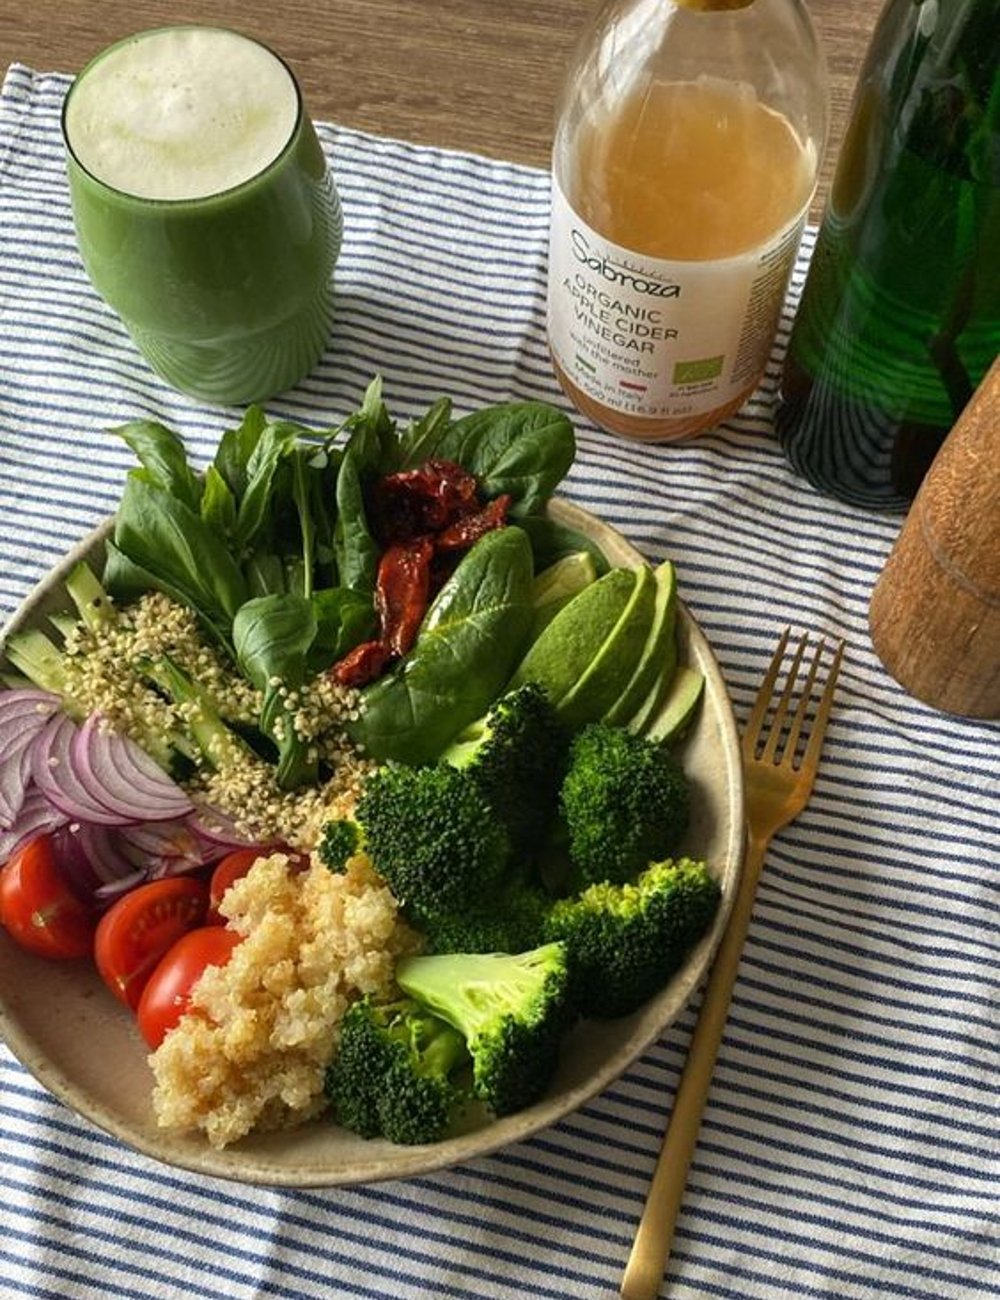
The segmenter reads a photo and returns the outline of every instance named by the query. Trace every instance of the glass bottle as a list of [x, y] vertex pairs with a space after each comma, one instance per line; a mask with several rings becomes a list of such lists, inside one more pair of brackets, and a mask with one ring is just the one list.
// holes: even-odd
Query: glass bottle
[[548, 318], [549, 342], [557, 377], [579, 409], [612, 433], [662, 442], [710, 428], [739, 407], [756, 386], [764, 368], [814, 186], [827, 128], [826, 70], [813, 27], [801, 0], [610, 0], [581, 41], [567, 75], [558, 112], [553, 154]]
[[947, 434], [1000, 348], [1000, 0], [891, 0], [879, 19], [861, 75], [825, 218], [817, 242], [785, 361], [776, 420], [779, 436], [793, 466], [819, 488], [855, 504], [904, 510]]

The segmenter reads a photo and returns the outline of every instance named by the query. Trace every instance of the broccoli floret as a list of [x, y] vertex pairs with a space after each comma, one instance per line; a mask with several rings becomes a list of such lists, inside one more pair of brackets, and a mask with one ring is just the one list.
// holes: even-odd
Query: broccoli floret
[[418, 768], [389, 763], [370, 776], [356, 805], [354, 821], [336, 821], [325, 828], [320, 847], [321, 858], [334, 870], [342, 870], [345, 850], [365, 849], [378, 872], [411, 918], [425, 921], [473, 909], [494, 895], [506, 871], [511, 849], [506, 831], [468, 775], [447, 766]]
[[545, 938], [566, 943], [571, 975], [571, 997], [579, 1013], [586, 1017], [609, 1018], [629, 1014], [657, 992], [680, 966], [688, 950], [709, 928], [720, 901], [720, 888], [703, 863], [684, 858], [675, 862], [668, 860], [652, 864], [631, 884], [593, 884], [578, 896], [556, 901], [545, 922]]
[[331, 870], [342, 874], [346, 868], [347, 861], [361, 849], [363, 841], [363, 832], [357, 822], [349, 820], [330, 820], [324, 824], [316, 850], [322, 862]]
[[624, 883], [648, 865], [673, 852], [688, 826], [690, 800], [688, 783], [680, 764], [661, 746], [599, 721], [584, 728], [574, 739], [570, 749], [569, 767], [560, 791], [560, 807], [567, 828], [569, 857], [578, 879], [584, 884], [605, 882]]
[[529, 884], [516, 881], [506, 887], [486, 906], [438, 918], [424, 925], [427, 951], [433, 953], [523, 953], [538, 946], [542, 942], [544, 921], [552, 900], [544, 891]]
[[548, 821], [555, 808], [558, 788], [564, 770], [568, 736], [543, 687], [531, 681], [502, 695], [484, 716], [461, 732], [441, 756], [443, 762], [467, 772], [473, 778], [486, 799], [507, 828], [516, 856], [531, 852], [542, 838]]
[[326, 1073], [325, 1089], [339, 1123], [366, 1138], [382, 1136], [392, 1142], [409, 1145], [434, 1142], [441, 1138], [468, 1094], [455, 1079], [470, 1062], [461, 1034], [408, 998], [381, 1005], [365, 998], [351, 1005], [343, 1018], [338, 1053]]
[[547, 1090], [557, 1063], [560, 1036], [568, 1021], [568, 970], [565, 946], [557, 941], [521, 954], [450, 954], [404, 958], [397, 967], [396, 979], [402, 989], [460, 1032], [473, 1059], [473, 1087], [476, 1094], [496, 1116], [508, 1115], [536, 1101]]

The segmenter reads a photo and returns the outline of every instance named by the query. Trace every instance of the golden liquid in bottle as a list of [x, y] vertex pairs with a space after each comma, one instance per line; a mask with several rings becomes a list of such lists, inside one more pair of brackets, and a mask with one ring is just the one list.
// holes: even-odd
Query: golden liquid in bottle
[[[574, 141], [564, 186], [570, 206], [596, 233], [622, 247], [650, 257], [694, 262], [724, 259], [762, 246], [792, 222], [808, 202], [814, 184], [815, 162], [784, 117], [760, 103], [751, 92], [713, 78], [692, 82], [651, 82], [642, 92], [622, 102], [615, 113], [582, 124]], [[650, 418], [621, 414], [586, 396], [556, 364], [558, 380], [578, 408], [604, 428], [623, 435], [655, 442], [683, 437], [712, 427], [737, 410], [758, 384], [760, 374], [741, 393], [714, 410], [674, 419]]]

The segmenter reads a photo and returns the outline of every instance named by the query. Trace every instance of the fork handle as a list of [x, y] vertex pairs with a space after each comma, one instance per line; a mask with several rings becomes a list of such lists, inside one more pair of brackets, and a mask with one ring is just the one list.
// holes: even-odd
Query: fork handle
[[674, 1105], [620, 1289], [623, 1300], [654, 1300], [658, 1296], [670, 1252], [691, 1159], [697, 1142], [700, 1122], [725, 1024], [768, 840], [750, 833], [739, 885], [729, 918], [714, 959]]

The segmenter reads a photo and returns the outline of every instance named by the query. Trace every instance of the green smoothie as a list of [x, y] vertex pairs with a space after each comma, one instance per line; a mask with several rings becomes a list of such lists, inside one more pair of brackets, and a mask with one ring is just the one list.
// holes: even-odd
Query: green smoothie
[[63, 125], [74, 217], [82, 260], [96, 289], [121, 318], [151, 366], [172, 385], [202, 399], [227, 404], [262, 400], [293, 385], [313, 367], [328, 341], [332, 301], [332, 271], [340, 247], [342, 220], [337, 192], [291, 71], [269, 49], [239, 34], [215, 28], [177, 27], [142, 33], [106, 49], [78, 76], [64, 104]]

